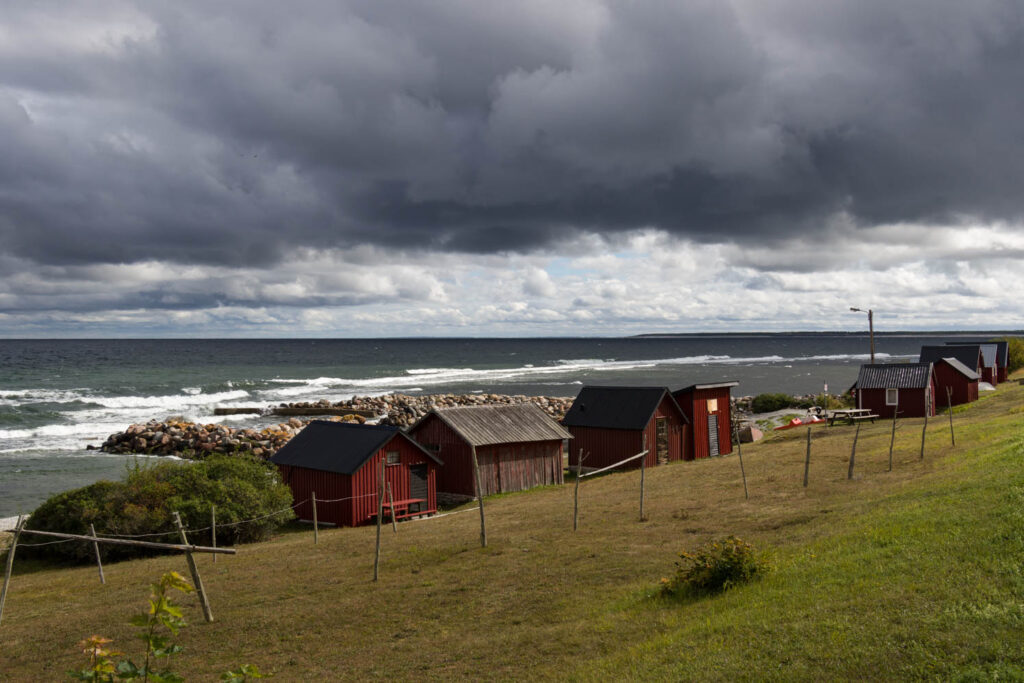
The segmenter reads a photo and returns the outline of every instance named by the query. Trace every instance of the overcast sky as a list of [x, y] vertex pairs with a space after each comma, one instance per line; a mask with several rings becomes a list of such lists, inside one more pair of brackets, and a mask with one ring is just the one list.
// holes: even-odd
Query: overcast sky
[[513, 1], [107, 2], [5, 0], [0, 18], [0, 336], [182, 336], [609, 335], [670, 331], [864, 329], [867, 320], [848, 307], [874, 308], [877, 329], [1024, 329], [1024, 10], [1019, 0]]

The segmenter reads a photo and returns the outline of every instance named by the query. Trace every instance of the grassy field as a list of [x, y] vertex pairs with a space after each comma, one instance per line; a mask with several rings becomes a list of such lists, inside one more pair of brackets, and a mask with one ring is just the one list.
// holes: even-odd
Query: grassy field
[[[299, 526], [269, 542], [240, 548], [236, 557], [198, 558], [217, 621], [205, 624], [194, 596], [182, 597], [191, 626], [181, 632], [179, 672], [206, 681], [244, 661], [275, 673], [277, 680], [396, 678], [803, 680], [848, 679], [1024, 679], [1024, 388], [1012, 382], [955, 415], [957, 447], [952, 448], [946, 415], [929, 422], [924, 460], [919, 459], [922, 419], [899, 422], [892, 472], [887, 472], [890, 422], [862, 426], [854, 481], [846, 480], [853, 427], [815, 427], [809, 488], [802, 487], [806, 431], [779, 433], [742, 451], [751, 497], [745, 500], [737, 455], [648, 470], [645, 522], [638, 521], [638, 472], [590, 478], [581, 486], [581, 529], [572, 533], [572, 485], [496, 497], [487, 501], [489, 547], [478, 547], [479, 519], [475, 510], [399, 525], [397, 536], [385, 527], [380, 582], [372, 583], [374, 528], [327, 530], [314, 547], [310, 528]], [[105, 587], [98, 583], [95, 567], [53, 568], [18, 562], [0, 632], [0, 680], [54, 680], [83, 661], [76, 645], [84, 636], [103, 633], [128, 652], [138, 652], [128, 621], [144, 604], [149, 584], [171, 568], [186, 573], [183, 557], [169, 557], [109, 565]], [[659, 580], [671, 573], [678, 552], [728, 534], [738, 535], [768, 554], [774, 569], [762, 580], [710, 598], [682, 602], [657, 597]]]

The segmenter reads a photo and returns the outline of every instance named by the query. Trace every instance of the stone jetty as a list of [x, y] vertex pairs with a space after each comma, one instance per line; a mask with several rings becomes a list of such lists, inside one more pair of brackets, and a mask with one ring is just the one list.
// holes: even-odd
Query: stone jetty
[[110, 435], [99, 450], [112, 453], [161, 455], [197, 459], [212, 453], [250, 452], [257, 456], [268, 458], [318, 415], [328, 415], [337, 411], [354, 411], [359, 413], [325, 418], [338, 421], [366, 422], [366, 414], [379, 416], [379, 424], [408, 427], [434, 407], [443, 408], [480, 405], [511, 405], [529, 401], [537, 404], [555, 420], [561, 420], [574, 399], [565, 397], [536, 397], [483, 394], [456, 395], [452, 394], [412, 396], [401, 393], [375, 397], [356, 397], [347, 401], [332, 403], [326, 400], [310, 403], [296, 403], [282, 404], [271, 410], [290, 409], [312, 417], [308, 419], [293, 417], [281, 423], [261, 428], [234, 428], [217, 424], [198, 424], [176, 418], [131, 425], [124, 431]]

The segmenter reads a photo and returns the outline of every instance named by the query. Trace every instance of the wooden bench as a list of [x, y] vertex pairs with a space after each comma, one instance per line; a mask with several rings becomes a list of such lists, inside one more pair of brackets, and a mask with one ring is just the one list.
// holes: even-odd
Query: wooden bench
[[872, 423], [880, 416], [876, 414], [868, 414], [866, 415], [852, 415], [847, 418], [851, 423], [863, 420], [870, 420]]
[[386, 501], [383, 504], [383, 511], [395, 519], [403, 519], [428, 513], [429, 511], [425, 509], [419, 509], [410, 512], [409, 508], [412, 504], [419, 503], [427, 503], [426, 499], [418, 498], [411, 498], [409, 499], [396, 500], [392, 502]]

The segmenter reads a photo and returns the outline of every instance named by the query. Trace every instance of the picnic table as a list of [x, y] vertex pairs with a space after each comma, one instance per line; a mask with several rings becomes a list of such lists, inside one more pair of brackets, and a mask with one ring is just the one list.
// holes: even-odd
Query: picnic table
[[847, 424], [852, 424], [856, 422], [867, 420], [873, 421], [880, 416], [872, 413], [870, 409], [842, 409], [831, 411], [829, 418], [828, 426], [833, 426], [838, 419]]
[[422, 498], [411, 498], [392, 501], [385, 501], [382, 506], [383, 513], [397, 519], [402, 519], [418, 515], [424, 514], [422, 505], [418, 506], [415, 511], [409, 511], [409, 507], [416, 503], [427, 503], [426, 499]]

